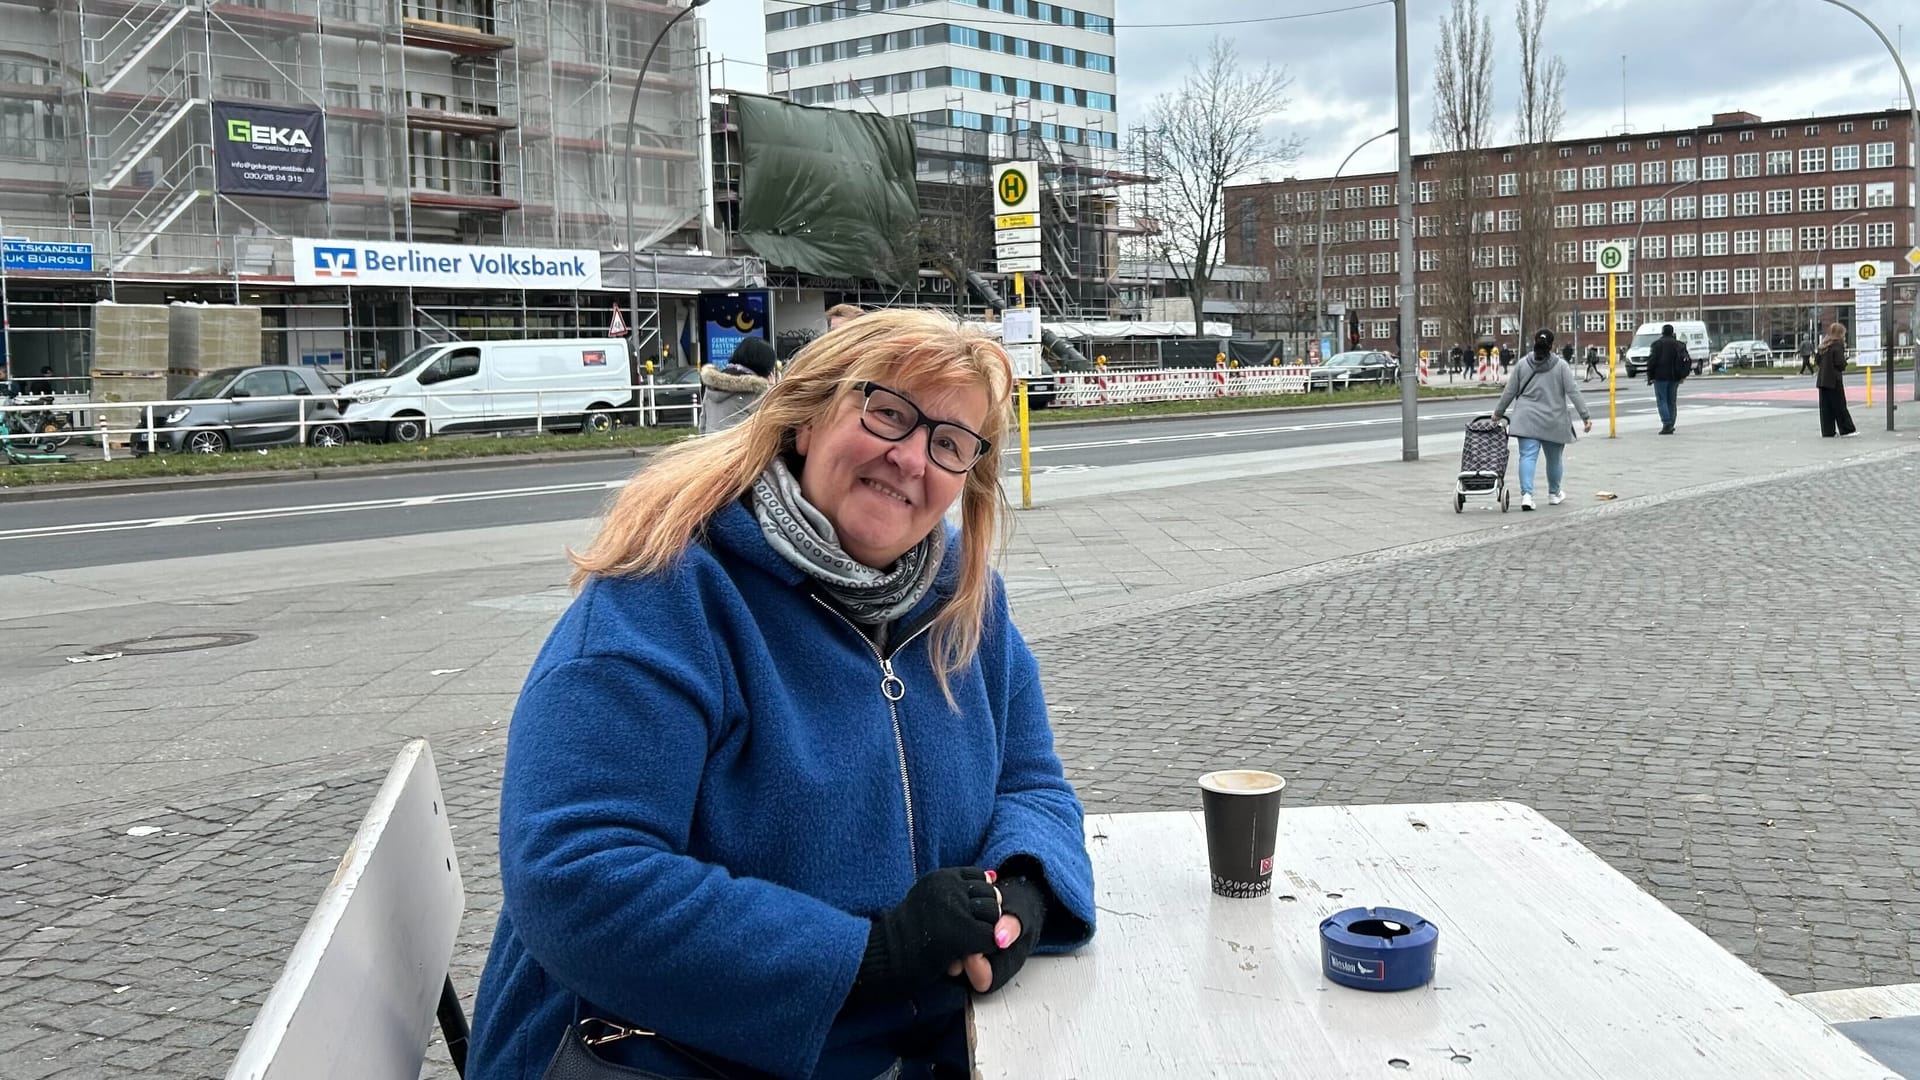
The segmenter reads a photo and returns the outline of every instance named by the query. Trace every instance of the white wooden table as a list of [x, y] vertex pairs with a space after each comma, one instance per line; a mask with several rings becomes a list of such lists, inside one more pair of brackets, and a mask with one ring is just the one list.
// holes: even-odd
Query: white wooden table
[[[1454, 1077], [1463, 1080], [1572, 1080], [1576, 1078], [1796, 1078], [1897, 1080], [1894, 1073], [1530, 808], [1511, 802], [1283, 809], [1272, 897], [1223, 899], [1210, 893], [1200, 812], [1100, 815], [1087, 820], [1099, 909], [1096, 939], [1072, 957], [1036, 957], [1002, 993], [976, 1000], [972, 1020], [976, 1076], [985, 1079]], [[1440, 927], [1436, 977], [1427, 988], [1376, 994], [1337, 986], [1322, 976], [1318, 922], [1341, 908], [1378, 905], [1411, 908]]]

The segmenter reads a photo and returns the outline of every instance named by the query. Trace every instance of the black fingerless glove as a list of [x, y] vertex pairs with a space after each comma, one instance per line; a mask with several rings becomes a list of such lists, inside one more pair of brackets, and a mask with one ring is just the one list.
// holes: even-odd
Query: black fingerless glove
[[996, 991], [1013, 978], [1023, 966], [1037, 941], [1046, 918], [1048, 890], [1040, 882], [1023, 878], [1001, 878], [999, 883], [1002, 913], [1019, 918], [1022, 928], [1020, 935], [1004, 949], [986, 954], [992, 978], [988, 992]]
[[950, 964], [971, 954], [992, 952], [995, 948], [993, 927], [1000, 913], [994, 886], [978, 868], [951, 868], [932, 871], [918, 880], [900, 904], [874, 920], [850, 1000], [870, 1000], [909, 995], [946, 977]]

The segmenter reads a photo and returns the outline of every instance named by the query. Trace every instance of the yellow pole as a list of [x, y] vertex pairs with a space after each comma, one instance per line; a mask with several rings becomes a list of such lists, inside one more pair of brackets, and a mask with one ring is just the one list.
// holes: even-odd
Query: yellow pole
[[1028, 390], [1026, 380], [1018, 380], [1018, 415], [1020, 439], [1021, 509], [1032, 509], [1031, 487], [1029, 407]]
[[1024, 272], [1016, 272], [1014, 275], [1014, 288], [1016, 299], [1016, 307], [1025, 308]]
[[1873, 403], [1873, 368], [1868, 365], [1865, 369], [1866, 376], [1865, 379], [1865, 406], [1870, 408]]
[[1616, 336], [1617, 332], [1616, 309], [1617, 293], [1616, 289], [1617, 275], [1610, 273], [1607, 277], [1608, 285], [1608, 357], [1609, 439], [1617, 437], [1617, 368], [1618, 364]]

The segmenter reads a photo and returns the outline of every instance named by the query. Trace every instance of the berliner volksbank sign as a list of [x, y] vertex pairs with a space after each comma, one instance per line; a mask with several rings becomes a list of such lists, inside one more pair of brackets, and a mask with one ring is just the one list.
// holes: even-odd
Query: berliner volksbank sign
[[376, 241], [293, 239], [295, 283], [306, 285], [394, 286], [465, 289], [533, 289], [548, 290], [599, 289], [601, 285], [599, 253], [589, 249], [550, 249], [470, 246]]

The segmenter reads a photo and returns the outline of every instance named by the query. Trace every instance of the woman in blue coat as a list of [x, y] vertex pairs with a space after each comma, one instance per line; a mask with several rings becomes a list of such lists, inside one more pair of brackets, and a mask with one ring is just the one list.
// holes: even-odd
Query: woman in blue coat
[[[988, 563], [1003, 526], [998, 445], [1007, 425], [1011, 369], [999, 343], [938, 314], [898, 310], [852, 320], [815, 340], [741, 427], [664, 452], [619, 494], [595, 543], [574, 558], [579, 594], [535, 661], [513, 716], [501, 798], [502, 910], [477, 1003], [468, 1080], [536, 1080], [579, 1033], [617, 1036], [592, 1048], [603, 1059], [665, 1076], [792, 1077], [849, 1080], [939, 1075], [966, 1067], [962, 1020], [968, 994], [999, 990], [1032, 952], [1069, 951], [1091, 938], [1095, 909], [1080, 806], [1054, 751], [1036, 661], [1010, 620], [1003, 585]], [[943, 520], [958, 499], [959, 529]]]

